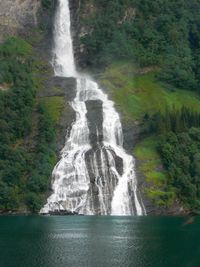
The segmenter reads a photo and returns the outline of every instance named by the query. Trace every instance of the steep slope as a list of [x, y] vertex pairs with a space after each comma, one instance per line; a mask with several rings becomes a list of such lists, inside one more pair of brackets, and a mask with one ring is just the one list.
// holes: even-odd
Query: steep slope
[[73, 121], [74, 115], [68, 102], [72, 100], [74, 96], [75, 83], [74, 79], [54, 78], [52, 69], [49, 61], [51, 57], [52, 41], [52, 26], [54, 14], [54, 1], [43, 1], [40, 5], [39, 1], [0, 1], [2, 14], [11, 22], [5, 25], [3, 18], [0, 24], [6, 26], [1, 28], [5, 30], [0, 34], [0, 38], [3, 42], [0, 45], [1, 68], [0, 69], [0, 96], [1, 108], [0, 113], [1, 127], [0, 131], [1, 137], [0, 147], [1, 147], [0, 163], [1, 167], [0, 176], [0, 212], [37, 212], [45, 201], [46, 195], [49, 190], [50, 177], [55, 163], [59, 156], [59, 152], [64, 142], [66, 131]]
[[37, 17], [39, 9], [41, 5], [40, 0], [27, 0], [23, 1], [17, 0], [6, 0], [8, 1], [1, 0], [0, 3], [0, 23], [1, 27], [0, 36], [0, 41], [1, 41], [12, 35], [18, 35], [18, 34], [23, 32], [24, 35], [28, 33], [29, 30], [33, 27], [37, 27], [38, 22], [38, 18]]
[[[146, 0], [142, 2], [137, 0], [116, 1], [94, 0], [70, 0], [73, 40], [76, 61], [79, 68], [90, 70], [116, 104], [116, 109], [121, 111], [126, 149], [137, 157], [137, 169], [140, 187], [143, 191], [149, 212], [156, 213], [180, 213], [186, 211], [198, 212], [199, 208], [198, 170], [198, 153], [197, 130], [189, 129], [194, 126], [199, 128], [199, 86], [200, 76], [199, 57], [200, 53], [199, 16], [199, 0], [182, 0], [167, 2], [162, 0], [154, 1]], [[75, 83], [74, 79], [58, 78], [53, 78], [53, 72], [50, 64], [52, 44], [52, 27], [56, 2], [52, 0], [33, 1], [27, 0], [22, 1], [18, 0], [8, 1], [0, 0], [0, 42], [6, 41], [9, 36], [17, 36], [16, 40], [10, 39], [1, 46], [1, 61], [5, 63], [0, 70], [0, 95], [4, 105], [10, 96], [14, 99], [12, 93], [16, 93], [17, 83], [23, 71], [28, 72], [28, 82], [34, 85], [35, 93], [30, 113], [31, 126], [18, 138], [14, 138], [9, 145], [9, 149], [30, 151], [29, 160], [31, 168], [22, 175], [16, 184], [11, 184], [5, 179], [14, 177], [15, 169], [10, 168], [10, 173], [0, 173], [1, 190], [0, 195], [0, 211], [29, 210], [38, 211], [44, 202], [45, 195], [49, 188], [49, 178], [55, 162], [58, 158], [58, 151], [63, 147], [66, 128], [70, 127], [74, 114], [68, 102], [75, 97]], [[47, 143], [48, 130], [43, 132], [45, 125], [51, 131], [56, 129], [53, 144], [50, 152], [45, 149], [47, 172], [38, 174], [37, 170], [46, 169], [40, 166], [38, 143], [42, 140]], [[1, 158], [1, 166], [6, 166], [5, 162], [16, 156], [15, 161], [20, 164], [21, 159], [17, 153], [10, 153], [6, 152]], [[7, 118], [15, 118], [15, 114], [1, 113], [1, 120], [6, 122], [1, 124], [1, 134], [7, 131]], [[174, 168], [171, 146], [175, 141], [177, 149], [173, 151], [177, 156], [178, 169]], [[28, 62], [20, 37], [25, 39], [26, 47], [32, 47]], [[178, 150], [182, 151], [183, 146], [178, 140], [187, 140], [188, 147], [184, 147], [183, 157], [178, 154]], [[10, 76], [9, 69], [13, 69], [16, 65], [20, 70]], [[30, 187], [28, 190], [29, 198], [24, 197], [27, 192], [27, 183]], [[16, 205], [12, 205], [12, 199], [16, 199]], [[175, 135], [167, 136], [171, 130]], [[40, 118], [44, 119], [42, 125], [39, 122]], [[190, 150], [191, 143], [193, 148], [192, 155]], [[168, 151], [164, 156], [162, 151]], [[181, 183], [176, 183], [177, 178]], [[40, 182], [45, 180], [44, 185]], [[12, 105], [8, 107], [12, 110]]]
[[[75, 38], [77, 61], [80, 67], [90, 70], [102, 84], [106, 91], [110, 92], [124, 118], [123, 129], [127, 131], [125, 144], [129, 149], [133, 149], [133, 144], [140, 140], [136, 147], [135, 152], [138, 158], [140, 183], [144, 188], [144, 192], [147, 197], [147, 204], [153, 213], [181, 213], [185, 211], [199, 212], [200, 208], [199, 204], [198, 169], [193, 170], [192, 159], [198, 160], [198, 146], [194, 139], [200, 126], [199, 119], [199, 88], [200, 78], [199, 64], [200, 36], [198, 31], [199, 25], [199, 13], [200, 3], [196, 0], [189, 1], [181, 0], [169, 2], [160, 0], [156, 1], [146, 0], [142, 2], [135, 0], [117, 1], [90, 0], [79, 2], [78, 11], [75, 15], [74, 24], [77, 24]], [[173, 151], [177, 156], [177, 167], [173, 166], [172, 145], [174, 139], [178, 149]], [[189, 152], [181, 156], [177, 151], [181, 151], [184, 145], [176, 140], [188, 140], [184, 149]], [[195, 148], [191, 156], [189, 143]], [[170, 138], [169, 132], [174, 132]], [[192, 126], [198, 128], [193, 130]]]

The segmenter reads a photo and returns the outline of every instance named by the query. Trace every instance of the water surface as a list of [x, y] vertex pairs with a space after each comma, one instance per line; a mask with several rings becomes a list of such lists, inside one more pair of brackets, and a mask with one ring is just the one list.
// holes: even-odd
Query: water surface
[[0, 217], [0, 267], [88, 267], [170, 267], [200, 267], [200, 218], [196, 218], [192, 224], [186, 224], [187, 218], [175, 217], [108, 217], [104, 216], [100, 217], [87, 216], [47, 217], [25, 217]]

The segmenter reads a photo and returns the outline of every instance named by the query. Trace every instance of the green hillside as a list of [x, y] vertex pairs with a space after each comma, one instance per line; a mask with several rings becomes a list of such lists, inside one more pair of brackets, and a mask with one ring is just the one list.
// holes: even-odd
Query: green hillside
[[109, 66], [101, 77], [101, 82], [103, 86], [108, 87], [116, 103], [122, 110], [127, 119], [142, 119], [143, 116], [148, 113], [148, 114], [152, 115], [158, 112], [164, 113], [167, 107], [170, 108], [180, 109], [183, 106], [187, 107], [192, 110], [200, 112], [200, 99], [199, 95], [195, 92], [186, 89], [178, 89], [172, 86], [159, 82], [157, 76], [158, 72], [154, 70], [153, 71], [144, 69], [148, 73], [139, 74], [133, 65], [126, 63], [119, 63]]
[[38, 55], [30, 44], [21, 38], [10, 38], [0, 45], [0, 57], [1, 61], [0, 74], [0, 212], [16, 211], [27, 212], [37, 212], [45, 200], [49, 185], [49, 179], [57, 158], [55, 140], [56, 142], [57, 124], [60, 118], [63, 105], [64, 97], [39, 97], [38, 93], [44, 86], [44, 78], [41, 79], [42, 76], [48, 78], [48, 63], [40, 60]]
[[[134, 149], [133, 153], [140, 163], [139, 168], [140, 172], [142, 172], [149, 187], [143, 188], [143, 192], [152, 200], [155, 205], [159, 206], [170, 207], [176, 200], [182, 196], [179, 189], [179, 185], [171, 183], [172, 175], [169, 170], [165, 169], [162, 155], [159, 150], [159, 145], [165, 146], [163, 139], [167, 132], [162, 133], [146, 130], [148, 129], [146, 117], [150, 118], [157, 114], [162, 114], [164, 117], [168, 109], [168, 112], [175, 110], [180, 112], [183, 107], [195, 114], [200, 114], [200, 98], [198, 93], [185, 89], [185, 90], [176, 88], [160, 82], [157, 77], [158, 70], [150, 68], [141, 69], [139, 70], [134, 66], [129, 63], [118, 63], [107, 67], [106, 71], [101, 76], [101, 84], [108, 89], [116, 104], [116, 107], [121, 110], [124, 120], [130, 123], [133, 121], [137, 121], [139, 123], [141, 132], [143, 137], [137, 143]], [[189, 198], [185, 197], [183, 201], [185, 206], [190, 209], [195, 201], [188, 200]], [[194, 198], [198, 199], [198, 193]], [[194, 210], [198, 210], [195, 204]], [[191, 141], [190, 146], [195, 144]], [[178, 178], [178, 173], [177, 175], [174, 179]], [[189, 131], [185, 128], [185, 132]], [[176, 163], [180, 165], [180, 161]]]
[[200, 125], [200, 66], [199, 62], [200, 50], [200, 35], [199, 30], [200, 12], [200, 2], [196, 0], [186, 1], [188, 0], [168, 1], [158, 0], [154, 1], [124, 0], [111, 1], [99, 0], [86, 0], [81, 2], [80, 21], [85, 30], [80, 39], [81, 44], [84, 49], [81, 55], [86, 66], [99, 74], [99, 79], [103, 87], [107, 88], [116, 104], [117, 109], [121, 111], [123, 119], [130, 124], [137, 121], [140, 132], [140, 138], [136, 145], [134, 153], [138, 160], [140, 172], [145, 176], [145, 184], [144, 193], [158, 206], [170, 207], [175, 201], [186, 209], [196, 213], [200, 212], [200, 189], [198, 184], [199, 170], [194, 166], [194, 162], [198, 162], [198, 155], [200, 151], [198, 141], [198, 132]]

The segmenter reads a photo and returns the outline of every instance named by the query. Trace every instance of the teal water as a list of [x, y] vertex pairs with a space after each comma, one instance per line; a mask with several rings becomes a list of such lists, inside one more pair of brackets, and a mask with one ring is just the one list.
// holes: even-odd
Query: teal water
[[0, 217], [0, 267], [106, 267], [200, 267], [200, 218], [196, 218], [192, 224], [186, 224], [187, 218], [174, 217], [84, 217], [68, 216], [70, 217]]

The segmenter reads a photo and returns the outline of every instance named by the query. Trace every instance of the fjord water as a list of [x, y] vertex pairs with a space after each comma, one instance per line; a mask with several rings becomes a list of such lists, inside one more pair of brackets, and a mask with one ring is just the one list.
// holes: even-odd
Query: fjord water
[[196, 218], [193, 224], [186, 224], [187, 218], [175, 217], [162, 217], [124, 216], [120, 217], [110, 216], [80, 216], [54, 217], [49, 216], [45, 217], [0, 217], [0, 266], [3, 267], [200, 267], [200, 218]]
[[72, 126], [69, 137], [67, 136], [65, 145], [61, 153], [61, 159], [55, 167], [53, 173], [52, 194], [48, 199], [46, 205], [42, 208], [41, 213], [46, 213], [58, 211], [65, 211], [82, 214], [91, 215], [133, 215], [131, 214], [141, 215], [145, 214], [145, 210], [137, 188], [137, 182], [134, 169], [134, 160], [132, 156], [127, 154], [123, 148], [123, 133], [119, 115], [114, 108], [114, 103], [108, 99], [108, 97], [91, 78], [76, 71], [70, 27], [70, 13], [68, 0], [59, 0], [55, 18], [53, 59], [52, 63], [54, 67], [55, 75], [63, 77], [75, 77], [77, 83], [76, 96], [71, 105], [76, 113], [76, 119]]

